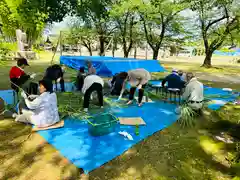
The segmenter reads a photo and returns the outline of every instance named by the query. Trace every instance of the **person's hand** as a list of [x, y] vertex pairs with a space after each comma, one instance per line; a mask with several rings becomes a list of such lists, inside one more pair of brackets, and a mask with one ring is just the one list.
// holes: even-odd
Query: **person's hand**
[[24, 99], [27, 99], [27, 96], [25, 92], [23, 91], [22, 90], [21, 95]]
[[29, 95], [28, 98], [32, 100], [38, 97], [38, 95]]
[[61, 80], [61, 78], [58, 78], [57, 81], [58, 84]]
[[140, 83], [137, 87], [138, 89], [142, 89], [142, 85]]
[[34, 73], [30, 75], [30, 78], [33, 79], [36, 77], [36, 74]]

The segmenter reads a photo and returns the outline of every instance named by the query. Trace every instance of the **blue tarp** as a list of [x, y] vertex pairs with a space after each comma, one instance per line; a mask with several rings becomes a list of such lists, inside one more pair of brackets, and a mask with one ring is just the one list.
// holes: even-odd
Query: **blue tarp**
[[77, 70], [81, 67], [85, 66], [86, 62], [86, 60], [90, 60], [96, 69], [99, 76], [110, 77], [111, 77], [117, 73], [125, 71], [127, 72], [127, 71], [138, 68], [143, 68], [149, 71], [150, 72], [164, 72], [165, 70], [161, 65], [159, 61], [155, 60], [139, 60], [131, 58], [115, 58], [111, 57], [93, 56], [61, 56], [60, 59], [60, 63], [65, 65], [71, 68], [73, 68]]
[[[144, 106], [140, 108], [135, 105], [126, 108], [112, 109], [115, 116], [120, 117], [142, 117], [145, 122], [146, 122], [146, 126], [139, 126], [140, 135], [135, 135], [135, 126], [130, 126], [118, 125], [115, 132], [104, 136], [98, 137], [94, 137], [88, 134], [88, 126], [86, 122], [79, 120], [71, 120], [69, 119], [65, 120], [65, 124], [64, 128], [40, 132], [40, 135], [56, 148], [64, 156], [79, 168], [83, 168], [86, 173], [91, 171], [97, 168], [115, 158], [120, 155], [127, 150], [137, 143], [151, 135], [156, 132], [165, 128], [169, 126], [177, 120], [177, 116], [174, 112], [176, 105], [166, 104], [162, 102], [158, 102], [154, 103], [148, 103], [144, 104]], [[122, 136], [117, 133], [120, 131], [125, 131], [132, 135], [133, 141], [128, 140]]]

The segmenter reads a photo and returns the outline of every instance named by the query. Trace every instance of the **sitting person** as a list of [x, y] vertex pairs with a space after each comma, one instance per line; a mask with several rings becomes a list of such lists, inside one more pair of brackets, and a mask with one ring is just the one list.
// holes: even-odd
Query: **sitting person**
[[[17, 92], [18, 93], [19, 91], [19, 87], [23, 88], [28, 94], [37, 94], [38, 89], [38, 85], [35, 83], [28, 81], [35, 78], [36, 74], [29, 75], [25, 73], [24, 69], [26, 68], [24, 67], [30, 66], [25, 58], [19, 58], [17, 61], [17, 66], [13, 66], [10, 71], [9, 73], [9, 77], [11, 82], [11, 88]], [[28, 82], [30, 83], [27, 83]]]
[[164, 87], [166, 82], [168, 83], [167, 88], [168, 89], [177, 89], [182, 90], [183, 87], [184, 89], [185, 82], [181, 80], [181, 78], [178, 74], [177, 70], [172, 70], [172, 73], [164, 78], [162, 82], [162, 87]]
[[38, 127], [47, 127], [52, 125], [58, 122], [59, 121], [59, 117], [57, 103], [57, 97], [55, 93], [53, 91], [53, 85], [51, 80], [44, 79], [40, 81], [39, 82], [39, 87], [40, 95], [31, 95], [27, 97], [27, 95], [22, 90], [21, 96], [24, 98], [25, 108], [22, 109], [22, 114], [18, 115], [14, 115], [13, 117], [16, 117], [15, 121], [20, 122], [29, 123], [34, 125]]
[[182, 81], [186, 82], [186, 73], [184, 73], [181, 69], [180, 71], [179, 69], [178, 74], [180, 77]]
[[61, 87], [61, 91], [63, 92], [65, 91], [64, 78], [63, 79], [64, 71], [64, 66], [63, 66], [56, 64], [54, 65], [53, 65], [47, 68], [44, 76], [44, 79], [48, 79], [52, 81], [55, 81], [56, 89], [57, 91], [57, 83], [59, 82]]
[[91, 61], [88, 61], [86, 62], [88, 70], [87, 75], [96, 75], [96, 70], [93, 66]]
[[102, 109], [103, 107], [103, 90], [104, 82], [102, 78], [96, 75], [89, 75], [84, 79], [84, 83], [82, 88], [82, 92], [84, 95], [84, 101], [83, 103], [84, 111], [87, 112], [89, 107], [90, 101], [91, 96], [94, 91], [96, 91], [98, 96], [99, 103]]
[[[125, 72], [121, 72], [121, 73], [115, 75], [111, 81], [110, 84], [111, 82], [111, 95], [115, 96], [113, 95], [115, 95], [119, 96], [121, 93], [121, 91], [125, 82], [124, 83], [126, 76], [127, 76], [129, 75]], [[123, 95], [127, 94], [126, 93], [126, 91], [124, 91]]]
[[78, 91], [81, 91], [84, 83], [84, 79], [86, 75], [85, 75], [84, 71], [84, 67], [81, 67], [79, 70], [76, 81], [76, 86]]
[[198, 111], [199, 110], [203, 107], [204, 94], [204, 90], [203, 85], [202, 83], [198, 81], [196, 77], [194, 77], [193, 73], [187, 73], [186, 76], [187, 80], [187, 84], [184, 92], [182, 96], [182, 98], [188, 105], [190, 107], [194, 110]]
[[131, 87], [130, 90], [129, 100], [127, 104], [129, 105], [133, 103], [134, 95], [137, 88], [138, 88], [138, 106], [142, 106], [142, 101], [144, 94], [144, 89], [146, 86], [149, 80], [151, 80], [151, 75], [147, 70], [143, 69], [135, 69], [124, 73], [123, 76], [124, 81], [123, 86], [119, 97], [119, 101], [121, 99], [123, 94], [125, 90], [125, 86], [127, 81], [129, 82]]

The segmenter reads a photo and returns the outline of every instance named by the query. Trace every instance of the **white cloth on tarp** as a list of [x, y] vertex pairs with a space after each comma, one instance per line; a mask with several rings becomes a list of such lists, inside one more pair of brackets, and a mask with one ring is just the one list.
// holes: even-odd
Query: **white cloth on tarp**
[[57, 104], [57, 97], [55, 93], [54, 93], [45, 92], [38, 96], [37, 97], [36, 95], [34, 100], [25, 99], [25, 103], [27, 107], [30, 110], [23, 110], [22, 113], [24, 114], [19, 115], [16, 119], [16, 121], [27, 122], [28, 122], [35, 125], [39, 127], [46, 127], [54, 124], [60, 121], [59, 116]]

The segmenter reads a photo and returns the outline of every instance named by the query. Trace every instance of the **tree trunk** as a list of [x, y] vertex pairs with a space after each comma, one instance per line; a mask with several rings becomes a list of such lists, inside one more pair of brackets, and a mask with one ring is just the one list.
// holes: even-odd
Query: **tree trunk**
[[99, 55], [101, 56], [105, 56], [105, 38], [101, 35], [99, 38], [100, 46], [100, 50]]
[[153, 49], [153, 59], [156, 60], [157, 60], [159, 51], [159, 49]]
[[137, 48], [135, 44], [134, 51], [134, 57], [136, 60], [137, 56]]
[[208, 51], [210, 50], [206, 51], [206, 54], [203, 65], [201, 66], [209, 68], [211, 67], [211, 60], [213, 53], [213, 51]]

